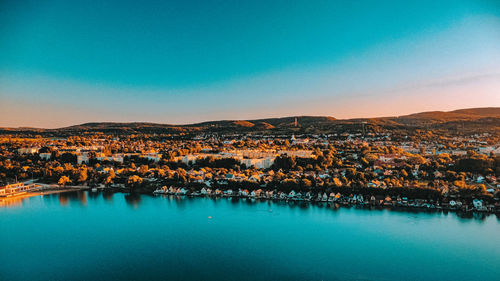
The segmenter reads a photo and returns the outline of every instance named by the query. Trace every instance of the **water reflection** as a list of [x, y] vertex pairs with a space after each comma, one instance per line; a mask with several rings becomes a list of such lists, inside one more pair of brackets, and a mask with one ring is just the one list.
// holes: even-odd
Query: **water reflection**
[[137, 209], [138, 208], [140, 203], [141, 203], [141, 195], [136, 193], [128, 193], [130, 194], [125, 194], [124, 197], [127, 204], [135, 209]]
[[474, 212], [457, 212], [456, 215], [461, 219], [472, 219], [472, 218], [478, 221], [484, 221], [486, 218], [486, 214], [482, 213]]
[[175, 202], [175, 206], [182, 210], [186, 209], [186, 206], [188, 202], [185, 200], [184, 199], [185, 196], [173, 195], [168, 195], [168, 197], [171, 202]]
[[327, 207], [334, 211], [338, 210], [340, 208], [340, 204], [336, 203], [331, 204], [327, 205]]
[[[350, 208], [362, 211], [371, 212], [389, 212], [412, 214], [424, 213], [427, 214], [433, 214], [445, 217], [450, 213], [462, 221], [473, 220], [481, 223], [485, 221], [490, 215], [494, 215], [500, 222], [500, 213], [491, 214], [479, 212], [455, 212], [446, 210], [430, 209], [416, 209], [399, 207], [369, 206], [359, 206], [343, 205], [338, 203], [326, 202], [288, 201], [258, 199], [254, 198], [222, 197], [216, 197], [200, 198], [187, 196], [167, 195], [155, 196], [135, 193], [123, 194], [126, 203], [135, 209], [139, 208], [144, 197], [149, 197], [155, 200], [163, 200], [169, 205], [173, 203], [178, 208], [182, 210], [188, 208], [191, 203], [200, 200], [209, 200], [216, 206], [224, 202], [227, 202], [234, 207], [255, 206], [265, 203], [270, 209], [274, 206], [285, 206], [292, 209], [296, 209], [305, 210], [310, 208], [327, 209], [333, 211]], [[70, 191], [65, 192], [42, 195], [43, 200], [47, 203], [54, 202], [60, 206], [67, 207], [75, 204], [79, 206], [87, 206], [88, 200], [97, 201], [102, 197], [105, 202], [113, 203], [114, 197], [121, 195], [111, 191], [101, 191], [97, 192], [85, 191]], [[13, 207], [17, 206], [22, 207], [25, 201], [35, 197], [16, 197], [12, 198], [0, 198], [0, 207]]]
[[90, 199], [94, 199], [94, 200], [98, 198], [99, 196], [100, 198], [100, 193], [98, 192], [87, 192], [88, 194], [88, 198]]
[[69, 202], [69, 198], [66, 196], [62, 196], [62, 193], [60, 193], [58, 197], [59, 204], [62, 206], [68, 206]]
[[113, 200], [114, 193], [109, 191], [103, 191], [102, 194], [104, 200], [108, 202], [112, 202]]
[[23, 199], [24, 198], [19, 198], [13, 197], [15, 198], [0, 198], [0, 207], [11, 207], [18, 206], [22, 205]]
[[79, 191], [72, 191], [70, 192], [62, 192], [57, 194], [54, 194], [54, 196], [58, 196], [59, 204], [62, 206], [66, 206], [70, 204], [68, 203], [78, 203], [82, 206], [86, 206], [87, 204], [87, 192]]

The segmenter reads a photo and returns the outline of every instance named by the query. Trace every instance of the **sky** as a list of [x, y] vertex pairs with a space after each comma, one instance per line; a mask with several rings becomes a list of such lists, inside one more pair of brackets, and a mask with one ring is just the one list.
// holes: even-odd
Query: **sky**
[[174, 124], [184, 124], [210, 120], [245, 119], [308, 115], [344, 118], [395, 116], [424, 111], [500, 106], [500, 0], [339, 1], [269, 1], [124, 1], [48, 1], [0, 0], [0, 126], [54, 128], [90, 122], [152, 122]]

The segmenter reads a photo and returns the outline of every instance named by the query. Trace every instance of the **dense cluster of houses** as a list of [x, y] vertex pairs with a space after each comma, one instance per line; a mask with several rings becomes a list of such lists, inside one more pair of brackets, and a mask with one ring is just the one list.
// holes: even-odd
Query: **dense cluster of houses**
[[[416, 141], [414, 137], [370, 133], [365, 136], [345, 133], [338, 135], [279, 136], [249, 135], [219, 136], [207, 135], [186, 139], [168, 139], [147, 135], [120, 137], [109, 135], [93, 135], [62, 138], [1, 138], [0, 173], [5, 175], [4, 185], [30, 176], [57, 183], [59, 177], [65, 175], [75, 184], [95, 184], [109, 186], [126, 186], [132, 182], [146, 184], [155, 188], [177, 180], [181, 189], [186, 186], [186, 192], [194, 192], [188, 188], [192, 184], [215, 190], [220, 186], [230, 187], [237, 182], [241, 185], [253, 183], [250, 193], [273, 186], [280, 184], [303, 191], [297, 198], [307, 200], [307, 187], [347, 186], [362, 185], [369, 188], [410, 187], [422, 187], [431, 186], [445, 193], [464, 186], [484, 186], [485, 192], [494, 195], [500, 190], [499, 171], [493, 168], [485, 172], [460, 172], [453, 170], [457, 160], [473, 153], [489, 159], [500, 156], [500, 144], [490, 142], [488, 135], [475, 135], [468, 137], [441, 137]], [[228, 167], [218, 165], [215, 161], [231, 159], [235, 164]], [[311, 200], [318, 200], [316, 193]], [[131, 181], [132, 175], [138, 178]]]
[[365, 197], [361, 194], [355, 194], [343, 195], [339, 193], [314, 192], [308, 191], [304, 193], [292, 191], [286, 192], [275, 190], [268, 190], [258, 189], [254, 190], [240, 189], [234, 191], [231, 189], [213, 189], [204, 187], [199, 191], [192, 191], [182, 187], [164, 186], [152, 192], [157, 195], [193, 196], [196, 197], [231, 197], [270, 200], [293, 201], [318, 202], [336, 203], [342, 205], [349, 205], [395, 207], [418, 208], [436, 210], [478, 211], [483, 212], [496, 212], [500, 211], [500, 204], [486, 203], [482, 200], [477, 198], [473, 199], [472, 202], [468, 202], [452, 198], [445, 198], [441, 201], [437, 201], [425, 199], [410, 199], [406, 197], [396, 196], [379, 196], [373, 195]]

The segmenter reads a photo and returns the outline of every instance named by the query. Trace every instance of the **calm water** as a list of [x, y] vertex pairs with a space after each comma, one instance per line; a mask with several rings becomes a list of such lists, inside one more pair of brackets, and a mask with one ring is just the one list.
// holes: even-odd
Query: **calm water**
[[0, 208], [0, 280], [229, 280], [500, 280], [500, 221], [494, 214], [482, 219], [462, 219], [453, 214], [429, 214], [347, 208], [333, 209], [329, 207], [292, 205], [284, 203], [254, 202], [245, 200], [159, 197], [78, 192], [27, 198], [18, 205]]

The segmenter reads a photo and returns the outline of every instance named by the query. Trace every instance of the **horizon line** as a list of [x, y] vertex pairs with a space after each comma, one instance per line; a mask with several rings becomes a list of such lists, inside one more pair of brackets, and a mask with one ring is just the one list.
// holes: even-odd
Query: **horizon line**
[[268, 119], [298, 118], [305, 117], [316, 117], [333, 118], [340, 121], [345, 120], [368, 119], [393, 118], [397, 118], [417, 114], [437, 112], [449, 113], [460, 110], [483, 109], [500, 109], [500, 106], [488, 106], [486, 107], [460, 108], [455, 109], [446, 111], [438, 110], [422, 111], [409, 113], [402, 115], [383, 116], [363, 117], [341, 118], [337, 118], [333, 116], [329, 115], [292, 115], [276, 117], [268, 117], [252, 119], [230, 119], [206, 120], [198, 122], [188, 123], [175, 124], [171, 123], [163, 123], [148, 121], [92, 121], [60, 127], [52, 128], [36, 127], [26, 126], [10, 127], [4, 126], [0, 126], [0, 128], [5, 129], [31, 129], [54, 130], [62, 129], [75, 126], [79, 126], [87, 124], [95, 123], [126, 124], [132, 124], [136, 123], [151, 124], [163, 125], [178, 126], [187, 126], [200, 124], [205, 123], [213, 122], [236, 121], [256, 121]]

